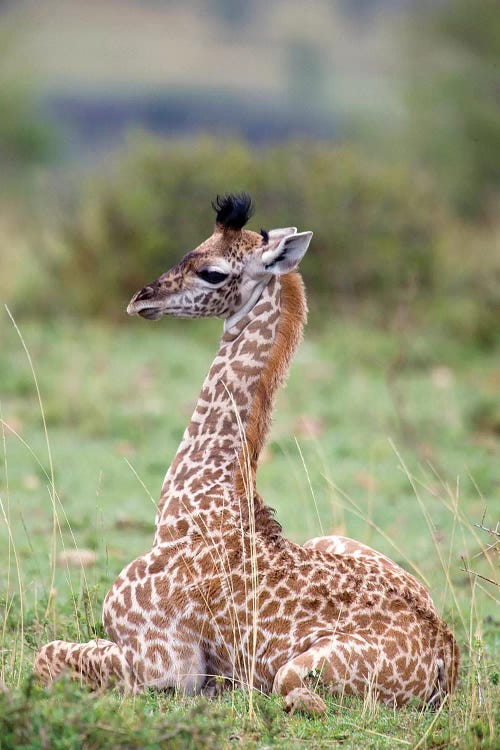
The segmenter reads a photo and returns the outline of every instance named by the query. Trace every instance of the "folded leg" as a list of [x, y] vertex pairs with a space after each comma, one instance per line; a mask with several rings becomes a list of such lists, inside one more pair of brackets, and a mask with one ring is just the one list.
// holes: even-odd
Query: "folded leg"
[[120, 686], [127, 691], [136, 692], [138, 686], [134, 673], [123, 652], [117, 644], [104, 639], [96, 639], [86, 643], [77, 643], [62, 641], [54, 641], [42, 647], [37, 654], [34, 667], [34, 672], [44, 684], [49, 684], [64, 673], [70, 673], [75, 679], [79, 679], [93, 689], [105, 688], [114, 685]]
[[405, 702], [405, 686], [394, 680], [394, 674], [383, 653], [377, 640], [350, 634], [339, 633], [318, 640], [313, 646], [281, 667], [276, 674], [273, 685], [273, 691], [285, 697], [285, 708], [292, 710], [300, 710], [313, 714], [324, 713], [326, 706], [315, 690], [319, 683], [327, 687], [329, 692], [356, 695], [363, 697], [369, 695], [390, 705], [400, 705]]
[[178, 643], [169, 648], [167, 639], [156, 639], [144, 645], [139, 653], [127, 649], [127, 652], [114, 642], [103, 639], [96, 639], [86, 643], [77, 643], [62, 641], [54, 641], [44, 646], [37, 654], [33, 670], [43, 683], [49, 684], [64, 673], [68, 673], [92, 689], [98, 689], [116, 686], [128, 692], [136, 693], [148, 687], [162, 689], [171, 687], [189, 694], [197, 693], [207, 680], [204, 655], [198, 644]]

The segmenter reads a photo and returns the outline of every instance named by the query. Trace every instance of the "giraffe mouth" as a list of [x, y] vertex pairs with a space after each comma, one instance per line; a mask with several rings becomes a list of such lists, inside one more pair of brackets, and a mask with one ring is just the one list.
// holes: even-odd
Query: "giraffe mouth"
[[135, 315], [139, 315], [150, 320], [157, 320], [164, 314], [164, 310], [160, 307], [156, 305], [138, 300], [134, 297], [127, 307], [127, 313], [132, 316]]
[[149, 320], [156, 320], [162, 317], [163, 312], [160, 308], [154, 307], [144, 307], [136, 312], [141, 316]]

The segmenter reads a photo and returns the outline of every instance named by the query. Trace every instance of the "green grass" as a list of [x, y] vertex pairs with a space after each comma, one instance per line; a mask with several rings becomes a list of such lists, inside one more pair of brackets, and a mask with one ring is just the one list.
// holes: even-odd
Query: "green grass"
[[[494, 552], [481, 554], [493, 538], [474, 526], [484, 515], [484, 524], [493, 527], [498, 519], [500, 419], [496, 397], [500, 375], [499, 352], [465, 348], [435, 331], [390, 332], [346, 320], [333, 321], [317, 333], [308, 332], [278, 403], [275, 421], [259, 474], [259, 489], [293, 540], [302, 541], [320, 533], [343, 532], [381, 550], [426, 580], [439, 609], [454, 627], [463, 650], [462, 684], [450, 707], [436, 716], [411, 707], [396, 712], [328, 696], [328, 717], [322, 720], [283, 715], [279, 698], [258, 698], [253, 717], [246, 694], [238, 692], [210, 702], [151, 693], [132, 700], [113, 692], [95, 696], [64, 680], [48, 693], [32, 683], [30, 676], [35, 648], [54, 637], [85, 640], [100, 632], [100, 606], [108, 587], [124, 565], [151, 545], [156, 499], [165, 471], [173, 456], [217, 344], [221, 324], [166, 321], [156, 325], [134, 320], [119, 329], [94, 322], [24, 323], [21, 328], [38, 379], [50, 446], [49, 456], [34, 380], [22, 343], [6, 313], [0, 326], [0, 405], [3, 422], [3, 470], [0, 487], [0, 676], [8, 690], [0, 695], [0, 748], [161, 747], [271, 747], [294, 748], [494, 747], [493, 727], [497, 711], [499, 623], [496, 586], [460, 570], [466, 566], [488, 579], [495, 576]], [[95, 551], [96, 563], [84, 569], [53, 566], [55, 553], [76, 546]], [[61, 527], [53, 534], [53, 502]], [[51, 490], [51, 460], [57, 496]]]

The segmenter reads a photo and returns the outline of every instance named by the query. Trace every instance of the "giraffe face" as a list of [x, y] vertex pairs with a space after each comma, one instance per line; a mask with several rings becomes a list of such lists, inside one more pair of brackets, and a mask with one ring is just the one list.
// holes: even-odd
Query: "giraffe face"
[[247, 230], [237, 231], [222, 231], [217, 228], [213, 235], [193, 251], [189, 253], [174, 267], [134, 295], [127, 309], [130, 314], [138, 314], [149, 319], [157, 319], [165, 314], [185, 318], [208, 317], [226, 317], [232, 314], [242, 303], [246, 294], [252, 290], [251, 272], [253, 267], [252, 259], [262, 253], [264, 246], [264, 239], [260, 234]]
[[251, 211], [251, 203], [248, 196], [226, 196], [214, 206], [218, 209], [217, 222], [214, 233], [196, 249], [190, 252], [175, 266], [135, 294], [128, 306], [127, 311], [130, 315], [138, 314], [145, 318], [155, 320], [167, 314], [183, 318], [218, 317], [233, 320], [239, 311], [250, 310], [272, 275], [285, 273], [295, 268], [306, 250], [312, 234], [308, 233], [297, 234], [294, 227], [273, 230], [259, 233], [245, 229], [237, 225], [246, 221]]

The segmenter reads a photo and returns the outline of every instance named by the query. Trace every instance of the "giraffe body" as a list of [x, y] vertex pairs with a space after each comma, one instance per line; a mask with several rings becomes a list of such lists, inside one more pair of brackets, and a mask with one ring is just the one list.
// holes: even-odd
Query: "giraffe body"
[[439, 618], [428, 592], [413, 576], [380, 553], [344, 537], [320, 537], [301, 546], [288, 541], [254, 487], [257, 462], [269, 425], [274, 394], [285, 376], [301, 334], [306, 311], [302, 282], [295, 269], [312, 236], [289, 228], [259, 234], [241, 229], [251, 207], [238, 195], [217, 203], [218, 221], [214, 235], [169, 272], [135, 295], [128, 310], [152, 319], [166, 313], [189, 317], [217, 315], [227, 320], [220, 348], [207, 376], [191, 420], [163, 484], [152, 549], [124, 568], [104, 601], [103, 622], [110, 640], [77, 645], [56, 641], [40, 649], [34, 669], [47, 682], [68, 668], [94, 688], [117, 683], [130, 690], [173, 687], [191, 693], [210, 691], [217, 676], [230, 683], [283, 694], [288, 709], [300, 705], [314, 713], [323, 708], [313, 689], [319, 678], [334, 692], [359, 695], [371, 694], [387, 704], [402, 705], [414, 697], [436, 704], [456, 686], [459, 652], [450, 630]]

